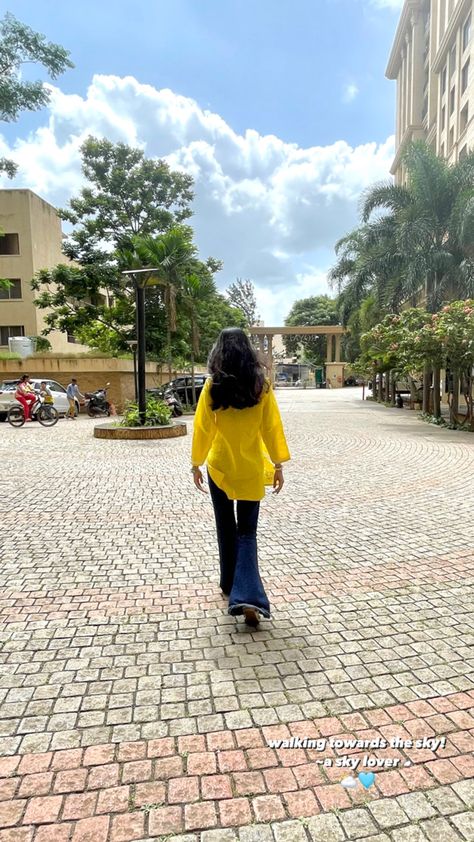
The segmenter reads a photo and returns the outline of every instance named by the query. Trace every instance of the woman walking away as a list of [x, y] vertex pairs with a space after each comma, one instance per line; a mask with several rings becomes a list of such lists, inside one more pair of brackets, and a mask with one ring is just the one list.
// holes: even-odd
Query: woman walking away
[[[192, 469], [196, 489], [204, 491], [201, 465], [207, 460], [208, 481], [215, 515], [220, 562], [220, 586], [224, 595], [229, 597], [229, 614], [234, 615], [243, 614], [247, 625], [257, 627], [261, 615], [270, 619], [270, 605], [259, 574], [256, 536], [260, 502], [265, 495], [265, 484], [273, 485], [274, 493], [280, 493], [284, 483], [281, 463], [290, 459], [276, 398], [247, 335], [240, 328], [227, 328], [222, 331], [210, 355], [208, 365], [210, 376], [203, 387], [195, 414], [192, 454]], [[270, 465], [267, 453], [274, 464]]]

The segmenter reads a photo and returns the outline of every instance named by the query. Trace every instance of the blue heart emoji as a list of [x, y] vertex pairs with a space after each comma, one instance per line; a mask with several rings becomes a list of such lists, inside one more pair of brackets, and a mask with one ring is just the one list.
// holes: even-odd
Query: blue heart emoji
[[372, 772], [361, 772], [358, 774], [358, 778], [362, 785], [367, 789], [374, 783], [375, 779], [375, 774]]

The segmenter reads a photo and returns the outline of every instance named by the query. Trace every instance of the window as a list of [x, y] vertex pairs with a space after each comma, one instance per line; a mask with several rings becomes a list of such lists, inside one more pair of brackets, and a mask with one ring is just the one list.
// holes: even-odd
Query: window
[[76, 339], [74, 335], [67, 333], [67, 341], [68, 343], [75, 344], [77, 340]]
[[62, 394], [66, 394], [66, 389], [61, 385], [55, 381], [46, 381], [48, 386], [52, 391], [57, 392]]
[[445, 66], [442, 72], [441, 79], [441, 91], [442, 95], [445, 94], [447, 86], [447, 66]]
[[446, 110], [445, 106], [443, 106], [441, 112], [441, 130], [443, 130], [445, 129], [446, 121]]
[[469, 118], [468, 109], [468, 105], [466, 102], [466, 104], [462, 110], [460, 116], [460, 133], [464, 132], [467, 126]]
[[451, 150], [454, 144], [454, 128], [453, 126], [450, 130], [449, 135], [449, 144], [448, 151], [452, 151]]
[[443, 159], [445, 156], [445, 147], [444, 143], [442, 143], [440, 149], [440, 155]]
[[450, 57], [450, 77], [452, 77], [455, 71], [456, 67], [456, 46], [455, 44], [451, 50]]
[[8, 346], [8, 342], [9, 338], [21, 336], [25, 335], [23, 326], [2, 326], [0, 329], [0, 346]]
[[455, 88], [453, 87], [450, 94], [450, 114], [451, 116], [454, 112], [455, 106]]
[[19, 235], [16, 233], [6, 233], [4, 234], [0, 234], [0, 255], [19, 255]]
[[11, 285], [7, 290], [0, 289], [0, 299], [6, 300], [11, 299], [21, 299], [22, 296], [21, 291], [21, 279], [8, 279]]
[[471, 13], [467, 19], [463, 27], [462, 38], [462, 42], [463, 52], [465, 51], [470, 41], [471, 35]]
[[462, 69], [461, 86], [461, 93], [463, 93], [467, 90], [469, 79], [469, 74], [470, 60], [468, 59]]
[[464, 147], [460, 150], [459, 157], [459, 161], [460, 161], [464, 160], [467, 156], [467, 144], [463, 146]]

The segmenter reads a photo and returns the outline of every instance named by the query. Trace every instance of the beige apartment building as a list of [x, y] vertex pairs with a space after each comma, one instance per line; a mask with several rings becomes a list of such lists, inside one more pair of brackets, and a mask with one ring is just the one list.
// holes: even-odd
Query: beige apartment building
[[439, 155], [451, 163], [461, 160], [474, 145], [474, 65], [472, 29], [474, 0], [405, 0], [386, 71], [387, 78], [397, 81], [396, 153], [391, 170], [397, 183], [404, 183], [405, 177], [402, 161], [403, 153], [410, 141], [420, 138], [426, 140]]
[[[34, 304], [34, 294], [29, 283], [39, 269], [51, 268], [66, 260], [61, 250], [62, 238], [61, 222], [54, 207], [28, 189], [0, 190], [0, 230], [3, 234], [0, 238], [0, 277], [10, 280], [13, 285], [6, 292], [0, 289], [0, 350], [7, 350], [9, 337], [26, 336], [40, 336], [45, 325], [44, 318], [46, 311], [38, 309]], [[53, 351], [60, 352], [88, 350], [85, 346], [76, 344], [74, 337], [55, 331], [48, 336]]]

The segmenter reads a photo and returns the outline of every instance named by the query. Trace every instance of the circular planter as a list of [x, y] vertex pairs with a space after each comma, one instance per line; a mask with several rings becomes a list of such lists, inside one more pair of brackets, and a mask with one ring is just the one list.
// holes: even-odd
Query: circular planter
[[172, 424], [152, 427], [123, 427], [108, 423], [94, 426], [94, 437], [103, 439], [126, 440], [138, 440], [165, 439], [187, 435], [187, 428], [186, 424], [182, 422]]

